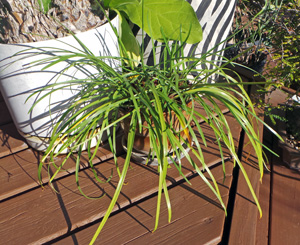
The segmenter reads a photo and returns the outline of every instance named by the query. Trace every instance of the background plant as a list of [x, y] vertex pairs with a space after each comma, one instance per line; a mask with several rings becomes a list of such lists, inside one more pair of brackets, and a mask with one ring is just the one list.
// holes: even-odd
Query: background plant
[[[252, 69], [261, 72], [264, 67], [264, 77], [267, 81], [268, 86], [262, 86], [258, 97], [257, 106], [265, 109], [266, 115], [270, 117], [275, 124], [274, 118], [278, 115], [273, 115], [272, 111], [273, 107], [264, 99], [266, 94], [272, 93], [275, 89], [281, 87], [282, 85], [291, 86], [295, 89], [299, 89], [299, 30], [300, 26], [299, 21], [299, 2], [294, 1], [276, 0], [240, 0], [237, 5], [234, 25], [233, 30], [233, 37], [231, 41], [231, 47], [227, 52], [227, 56], [232, 57], [236, 56], [235, 61]], [[278, 109], [283, 107], [279, 105]], [[283, 117], [281, 120], [285, 120]]]
[[255, 1], [251, 0], [239, 0], [237, 4], [234, 21], [234, 24], [232, 28], [232, 38], [229, 42], [231, 47], [227, 52], [227, 56], [232, 57], [236, 56], [235, 62], [241, 64], [258, 72], [262, 72], [267, 60], [266, 59], [272, 47], [272, 42], [268, 33], [270, 28], [274, 23], [278, 17], [278, 13], [282, 2], [275, 0], [274, 1], [268, 0], [259, 0]]
[[285, 86], [290, 87], [290, 86], [294, 89], [299, 91], [300, 87], [300, 18], [300, 3], [293, 0], [289, 1], [283, 0], [278, 16], [277, 20], [270, 27], [268, 33], [272, 42], [272, 49], [271, 56], [274, 62], [275, 66], [270, 67], [270, 71], [268, 75], [272, 79], [279, 81], [279, 83]]
[[299, 21], [300, 17], [300, 5], [299, 1], [291, 0], [259, 0], [255, 1], [251, 0], [240, 0], [237, 6], [233, 31], [233, 45], [237, 54], [240, 54], [237, 61], [252, 68], [268, 55], [270, 56], [270, 62], [267, 67], [265, 76], [269, 81], [274, 80], [285, 86], [293, 86], [297, 91], [299, 83], [300, 53], [300, 25]]

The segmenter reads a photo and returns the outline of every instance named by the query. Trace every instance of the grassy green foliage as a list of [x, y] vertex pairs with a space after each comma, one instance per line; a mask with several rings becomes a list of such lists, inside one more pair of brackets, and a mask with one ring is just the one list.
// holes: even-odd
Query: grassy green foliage
[[[40, 99], [46, 99], [54, 90], [80, 86], [81, 92], [72, 102], [55, 127], [51, 139], [51, 143], [40, 163], [40, 171], [47, 159], [56, 167], [57, 171], [50, 175], [50, 185], [57, 174], [62, 170], [67, 159], [74, 156], [76, 160], [76, 182], [81, 193], [79, 178], [79, 168], [81, 153], [84, 145], [88, 147], [89, 162], [97, 181], [98, 177], [92, 162], [101, 143], [101, 137], [105, 132], [109, 136], [108, 140], [112, 153], [116, 152], [116, 132], [118, 123], [126, 118], [130, 118], [130, 129], [127, 140], [127, 151], [125, 163], [122, 169], [119, 169], [116, 155], [114, 156], [119, 176], [119, 181], [114, 195], [106, 213], [91, 243], [93, 243], [105, 224], [118, 198], [125, 180], [130, 161], [136, 130], [143, 127], [142, 119], [147, 120], [151, 144], [151, 151], [150, 158], [155, 156], [158, 161], [159, 185], [156, 221], [154, 230], [158, 227], [161, 199], [165, 197], [169, 212], [169, 219], [171, 219], [171, 203], [169, 199], [166, 178], [169, 167], [168, 159], [170, 155], [167, 142], [170, 142], [172, 155], [177, 155], [178, 162], [173, 161], [173, 165], [188, 182], [181, 171], [181, 164], [180, 155], [183, 154], [194, 169], [214, 193], [226, 211], [217, 183], [205, 162], [201, 146], [196, 136], [197, 132], [201, 137], [202, 144], [206, 145], [206, 139], [203, 133], [202, 124], [198, 123], [199, 118], [203, 119], [215, 134], [221, 157], [223, 150], [222, 145], [226, 146], [232, 155], [235, 163], [239, 165], [260, 212], [261, 210], [258, 201], [246, 172], [238, 157], [231, 130], [227, 121], [218, 103], [222, 104], [229, 109], [235, 119], [245, 131], [251, 143], [258, 158], [258, 165], [262, 178], [264, 161], [263, 157], [262, 144], [259, 139], [259, 134], [254, 125], [261, 122], [255, 113], [253, 105], [242, 83], [225, 74], [223, 67], [216, 67], [212, 70], [204, 69], [196, 69], [197, 65], [203, 63], [205, 58], [183, 57], [183, 44], [179, 42], [165, 48], [167, 59], [154, 66], [142, 65], [133, 69], [123, 66], [121, 73], [114, 70], [103, 62], [103, 57], [94, 56], [85, 45], [78, 40], [83, 50], [76, 52], [51, 48], [47, 50], [53, 54], [52, 58], [39, 61], [49, 67], [59, 62], [68, 61], [69, 65], [63, 72], [71, 67], [77, 67], [82, 70], [87, 64], [96, 68], [98, 72], [90, 75], [85, 79], [67, 81], [63, 83], [56, 84], [40, 89], [50, 92]], [[182, 127], [181, 131], [177, 132], [172, 128], [172, 124], [166, 122], [164, 112], [174, 112]], [[207, 84], [207, 78], [213, 74], [218, 74], [225, 79], [222, 83]], [[55, 162], [55, 157], [67, 148], [71, 151], [58, 167]], [[192, 159], [183, 146], [182, 142], [188, 146], [196, 157], [196, 162]], [[94, 149], [90, 147], [91, 141], [97, 136], [99, 141]], [[196, 104], [202, 106], [205, 112], [201, 114], [195, 110]], [[119, 118], [119, 108], [125, 108], [128, 112]], [[180, 134], [183, 129], [189, 139], [184, 139]], [[213, 184], [204, 176], [203, 171], [208, 173]], [[191, 72], [195, 72], [199, 75], [192, 78], [188, 76]], [[73, 155], [72, 151], [78, 151], [77, 155]], [[187, 113], [188, 117], [184, 116], [183, 112]], [[41, 172], [38, 173], [41, 181]], [[98, 121], [102, 121], [100, 127]], [[191, 126], [192, 120], [195, 126]]]
[[[143, 119], [147, 122], [149, 132], [151, 149], [149, 158], [157, 157], [158, 165], [157, 170], [159, 175], [157, 207], [156, 218], [154, 230], [158, 228], [161, 202], [164, 196], [168, 207], [169, 221], [171, 220], [171, 204], [168, 193], [166, 178], [169, 168], [176, 167], [182, 177], [189, 183], [182, 172], [181, 157], [182, 154], [215, 195], [226, 212], [217, 182], [205, 162], [202, 146], [195, 135], [200, 135], [201, 141], [206, 147], [206, 140], [202, 126], [197, 120], [202, 119], [215, 135], [220, 154], [223, 155], [223, 146], [228, 149], [243, 175], [261, 215], [261, 209], [249, 178], [237, 154], [234, 139], [228, 122], [222, 111], [220, 104], [228, 108], [234, 118], [245, 132], [251, 144], [258, 159], [258, 166], [262, 179], [264, 163], [262, 145], [256, 123], [264, 123], [256, 116], [253, 104], [244, 88], [247, 84], [233, 78], [225, 73], [225, 63], [220, 67], [213, 65], [213, 69], [197, 68], [201, 64], [208, 63], [207, 56], [219, 54], [208, 53], [199, 58], [183, 56], [183, 48], [188, 40], [196, 41], [200, 39], [189, 38], [193, 33], [192, 29], [197, 28], [200, 35], [201, 30], [197, 26], [184, 25], [174, 26], [167, 22], [163, 23], [159, 16], [159, 7], [153, 18], [159, 19], [160, 28], [155, 30], [151, 17], [135, 12], [136, 9], [148, 9], [150, 1], [141, 1], [129, 0], [122, 6], [123, 1], [113, 0], [105, 0], [103, 6], [111, 8], [118, 13], [122, 20], [121, 25], [125, 23], [125, 31], [128, 27], [126, 19], [130, 14], [130, 18], [142, 27], [149, 28], [149, 33], [165, 42], [163, 59], [160, 63], [153, 66], [148, 66], [142, 63], [138, 65], [127, 65], [138, 62], [134, 56], [120, 57], [102, 57], [94, 55], [84, 43], [77, 39], [82, 49], [77, 51], [61, 50], [53, 47], [43, 49], [52, 56], [33, 65], [42, 64], [47, 68], [61, 62], [68, 63], [62, 73], [72, 67], [85, 71], [87, 77], [83, 79], [73, 79], [65, 82], [53, 84], [35, 92], [49, 91], [32, 106], [36, 107], [40, 100], [47, 99], [53, 91], [68, 88], [80, 88], [80, 93], [69, 103], [69, 107], [61, 117], [53, 129], [50, 144], [39, 165], [39, 178], [42, 183], [41, 170], [45, 163], [54, 165], [57, 170], [53, 173], [49, 173], [51, 185], [58, 173], [64, 169], [64, 165], [69, 157], [75, 158], [76, 166], [75, 176], [79, 191], [84, 195], [80, 187], [79, 174], [79, 168], [82, 150], [86, 145], [88, 154], [88, 161], [94, 174], [95, 180], [100, 181], [93, 165], [93, 160], [101, 144], [102, 135], [107, 134], [110, 147], [114, 157], [119, 179], [116, 189], [106, 213], [101, 222], [91, 242], [94, 243], [110, 215], [120, 195], [130, 165], [130, 161], [136, 131], [143, 128]], [[116, 152], [117, 138], [117, 125], [126, 118], [130, 119], [130, 128], [127, 138], [127, 151], [123, 167], [119, 168]], [[176, 132], [172, 126], [172, 118], [167, 122], [165, 115], [173, 111], [176, 118], [181, 124], [181, 130]], [[108, 58], [120, 61], [121, 67], [115, 70], [102, 61]], [[208, 84], [207, 79], [215, 73], [223, 78], [223, 82]], [[59, 166], [55, 161], [55, 157], [66, 149], [70, 151]], [[126, 40], [122, 36], [122, 26], [119, 38], [121, 49], [127, 52], [131, 47], [126, 46]], [[174, 6], [186, 9], [185, 1], [174, 0]], [[170, 155], [177, 156], [177, 160], [171, 167], [168, 162]], [[190, 157], [182, 143], [191, 148], [190, 152], [195, 156], [196, 160]], [[162, 10], [166, 10], [166, 4], [170, 5], [170, 1], [160, 1]], [[91, 66], [97, 69], [97, 73], [88, 73], [87, 66]], [[205, 110], [202, 114], [195, 110], [195, 105], [199, 105]], [[97, 139], [97, 144], [95, 148], [91, 148], [91, 141]], [[120, 117], [119, 112], [120, 108], [125, 109], [126, 113]], [[180, 40], [170, 45], [165, 45], [174, 39]], [[204, 176], [204, 170], [208, 173], [209, 179]], [[174, 29], [170, 32], [166, 31], [169, 27]], [[182, 132], [189, 137], [182, 137]], [[34, 50], [28, 50], [31, 55]], [[37, 55], [41, 51], [35, 50]], [[198, 74], [193, 77], [189, 74]], [[78, 152], [75, 156], [72, 151]]]

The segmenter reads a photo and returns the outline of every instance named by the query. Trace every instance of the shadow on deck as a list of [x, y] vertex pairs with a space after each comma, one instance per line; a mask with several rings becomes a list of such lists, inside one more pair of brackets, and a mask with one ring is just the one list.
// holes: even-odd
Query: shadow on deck
[[[193, 185], [188, 185], [172, 166], [168, 173], [168, 183], [173, 215], [169, 224], [166, 205], [162, 204], [159, 229], [153, 234], [156, 208], [158, 175], [155, 167], [147, 166], [132, 162], [122, 193], [112, 214], [97, 242], [101, 244], [234, 244], [300, 244], [300, 175], [282, 165], [279, 158], [270, 155], [271, 172], [266, 171], [262, 183], [259, 185], [259, 172], [255, 166], [256, 160], [247, 144], [247, 140], [240, 136], [240, 129], [230, 115], [224, 111], [233, 130], [237, 147], [244, 146], [240, 154], [250, 178], [255, 185], [253, 186], [259, 198], [263, 211], [262, 219], [258, 218], [258, 212], [244, 179], [238, 169], [234, 169], [228, 152], [225, 152], [226, 177], [224, 180], [222, 161], [218, 153], [217, 146], [212, 139], [205, 149], [205, 158], [219, 184], [220, 190], [229, 212], [227, 218], [212, 192], [186, 162], [183, 163], [183, 172]], [[0, 126], [0, 244], [54, 244], [88, 244], [108, 206], [118, 180], [116, 172], [110, 182], [101, 184], [97, 183], [86, 163], [82, 163], [80, 174], [81, 186], [86, 195], [102, 198], [94, 200], [87, 199], [80, 195], [75, 182], [74, 163], [70, 160], [66, 165], [67, 171], [59, 176], [54, 183], [57, 194], [47, 185], [48, 178], [46, 168], [43, 175], [44, 189], [37, 182], [37, 170], [40, 154], [28, 147], [18, 133], [10, 118], [5, 104], [1, 100]], [[111, 154], [104, 145], [100, 150], [94, 163], [101, 179], [105, 180], [110, 177], [114, 165]], [[266, 133], [266, 143], [273, 146], [273, 139]], [[118, 164], [122, 166], [124, 160], [121, 148]], [[212, 137], [211, 132], [206, 130], [205, 135]], [[58, 163], [64, 157], [58, 157]]]

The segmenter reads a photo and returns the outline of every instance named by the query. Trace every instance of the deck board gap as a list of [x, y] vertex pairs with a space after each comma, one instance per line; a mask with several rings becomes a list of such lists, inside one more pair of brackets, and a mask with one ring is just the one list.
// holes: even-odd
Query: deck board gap
[[[223, 234], [222, 237], [221, 244], [228, 244], [229, 242], [231, 227], [233, 216], [235, 203], [236, 193], [237, 195], [238, 182], [240, 170], [239, 166], [236, 164], [237, 165], [233, 168], [232, 175], [232, 183], [229, 192], [229, 198], [227, 206], [227, 215], [225, 219], [224, 226]], [[242, 158], [244, 145], [245, 137], [245, 132], [242, 128], [241, 130], [238, 144], [237, 155], [240, 161]]]

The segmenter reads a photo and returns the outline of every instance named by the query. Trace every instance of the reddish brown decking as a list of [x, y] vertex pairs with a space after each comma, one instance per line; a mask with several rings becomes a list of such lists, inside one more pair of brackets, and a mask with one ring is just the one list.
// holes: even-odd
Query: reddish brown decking
[[[268, 206], [269, 208], [269, 244], [300, 244], [300, 172], [290, 169], [280, 158], [273, 155], [269, 155], [270, 162], [272, 163], [270, 167], [272, 172], [266, 176], [269, 183], [270, 181], [270, 202]], [[282, 157], [282, 151], [278, 146], [278, 141], [267, 130], [264, 137], [266, 144], [270, 146], [276, 152]], [[283, 92], [277, 90], [272, 93], [270, 103], [274, 105], [285, 102], [286, 96]], [[281, 131], [282, 123], [278, 123], [273, 126], [278, 132]], [[266, 190], [265, 185], [262, 185], [263, 189]]]
[[[299, 244], [300, 196], [296, 194], [300, 187], [299, 175], [283, 167], [274, 164], [272, 174], [266, 172], [262, 184], [257, 183], [254, 187], [258, 195], [264, 212], [262, 219], [258, 219], [258, 212], [242, 176], [234, 169], [228, 153], [225, 152], [226, 177], [224, 181], [221, 160], [213, 136], [209, 130], [204, 131], [209, 141], [204, 151], [206, 160], [219, 183], [221, 193], [229, 211], [227, 218], [215, 197], [198, 175], [185, 162], [183, 170], [184, 174], [189, 177], [192, 185], [185, 183], [174, 167], [169, 168], [168, 177], [169, 192], [172, 205], [172, 222], [168, 224], [167, 209], [163, 201], [158, 231], [153, 233], [156, 207], [156, 195], [158, 179], [156, 168], [132, 162], [126, 181], [114, 212], [97, 240], [97, 244], [209, 244], [269, 244]], [[71, 244], [88, 244], [107, 208], [118, 180], [115, 170], [114, 177], [110, 182], [103, 184], [96, 183], [92, 174], [83, 158], [80, 175], [80, 183], [83, 190], [89, 196], [102, 198], [94, 200], [87, 199], [80, 195], [75, 182], [74, 163], [70, 160], [65, 167], [69, 170], [60, 175], [54, 185], [59, 194], [55, 193], [47, 184], [48, 177], [44, 169], [44, 190], [39, 185], [37, 179], [37, 166], [41, 155], [28, 147], [15, 130], [3, 101], [0, 104], [0, 220], [0, 244], [40, 244], [44, 243]], [[106, 180], [115, 168], [109, 151], [103, 146], [94, 163], [101, 179]], [[251, 180], [255, 182], [259, 179], [259, 174], [255, 166], [255, 157], [245, 148], [241, 155]], [[240, 137], [240, 129], [227, 113], [237, 145]], [[120, 147], [118, 161], [121, 167], [124, 161], [123, 154]], [[248, 146], [245, 140], [242, 145]]]

